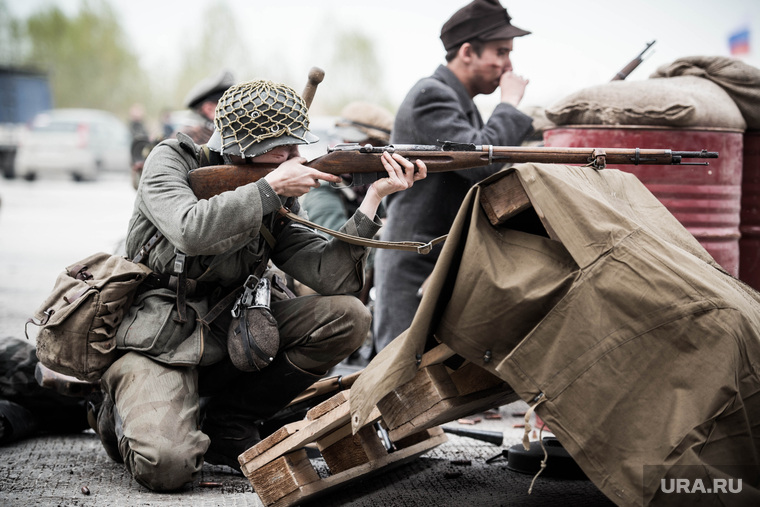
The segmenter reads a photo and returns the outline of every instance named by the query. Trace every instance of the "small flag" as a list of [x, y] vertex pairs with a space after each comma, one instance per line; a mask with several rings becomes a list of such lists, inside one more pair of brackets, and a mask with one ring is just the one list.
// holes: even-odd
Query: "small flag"
[[729, 36], [729, 42], [730, 54], [735, 56], [738, 55], [746, 55], [750, 53], [749, 34], [749, 28], [743, 28]]

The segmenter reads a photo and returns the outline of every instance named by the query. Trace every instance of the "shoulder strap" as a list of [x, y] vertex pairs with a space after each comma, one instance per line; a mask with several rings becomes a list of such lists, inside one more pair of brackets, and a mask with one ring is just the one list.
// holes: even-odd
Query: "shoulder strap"
[[150, 251], [164, 236], [160, 231], [157, 231], [149, 240], [140, 250], [136, 256], [131, 261], [135, 263], [140, 263], [147, 255]]
[[447, 235], [436, 238], [427, 243], [409, 241], [399, 242], [393, 242], [376, 240], [355, 236], [326, 228], [303, 218], [291, 212], [286, 208], [282, 207], [278, 213], [294, 221], [329, 234], [343, 241], [360, 246], [411, 251], [421, 254], [428, 254], [434, 246], [446, 240]]
[[271, 249], [274, 249], [276, 244], [276, 239], [274, 236], [265, 225], [261, 224], [259, 232], [264, 238], [266, 242], [267, 242]]

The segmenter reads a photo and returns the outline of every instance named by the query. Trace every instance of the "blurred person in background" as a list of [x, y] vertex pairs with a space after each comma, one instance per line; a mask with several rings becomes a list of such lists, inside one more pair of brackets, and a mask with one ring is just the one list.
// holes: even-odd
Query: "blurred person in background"
[[139, 139], [147, 139], [150, 137], [144, 123], [144, 118], [145, 114], [144, 107], [140, 104], [133, 104], [130, 109], [129, 114], [129, 122], [128, 126], [133, 141]]
[[[352, 186], [353, 174], [340, 175], [343, 181], [337, 188], [326, 183], [306, 194], [301, 200], [310, 220], [329, 229], [336, 230], [344, 224], [347, 219], [360, 205], [369, 185]], [[365, 102], [353, 102], [344, 107], [335, 124], [337, 137], [345, 143], [370, 144], [374, 146], [384, 146], [389, 144], [391, 130], [393, 123], [393, 114], [380, 106]], [[384, 213], [378, 213], [382, 218]]]
[[[337, 188], [325, 182], [302, 197], [302, 204], [309, 220], [329, 229], [338, 230], [358, 208], [370, 185], [353, 185], [353, 174], [345, 174], [341, 176], [343, 181]], [[385, 146], [389, 144], [394, 117], [392, 113], [379, 105], [362, 101], [355, 101], [345, 106], [335, 124], [336, 136], [345, 143], [355, 143], [360, 145]], [[374, 354], [372, 333], [370, 332], [364, 344], [347, 358], [344, 366], [365, 366]], [[365, 286], [357, 296], [373, 313], [374, 305], [371, 299], [370, 292], [374, 284], [374, 249], [372, 249], [367, 260]], [[378, 215], [382, 220], [386, 216], [382, 204], [378, 211]], [[296, 286], [296, 292], [303, 291], [303, 288]]]
[[[514, 39], [531, 33], [511, 24], [511, 18], [497, 0], [475, 0], [458, 11], [443, 25], [440, 36], [446, 53], [446, 65], [439, 66], [433, 75], [417, 82], [403, 101], [397, 113], [390, 144], [437, 145], [445, 141], [483, 145], [515, 146], [520, 144], [532, 131], [532, 118], [517, 109], [529, 81], [513, 72], [510, 56]], [[433, 173], [407, 192], [389, 196], [385, 201], [387, 218], [380, 237], [385, 241], [428, 241], [448, 233], [461, 204], [472, 185], [502, 168], [504, 164], [493, 164], [485, 167], [457, 171]], [[418, 308], [423, 284], [432, 271], [441, 251], [440, 244], [426, 255], [394, 250], [378, 250], [375, 259], [376, 306], [374, 326], [375, 344], [378, 352], [409, 327]], [[477, 95], [494, 93], [498, 88], [500, 100], [487, 122], [483, 120], [473, 100]]]
[[188, 93], [184, 102], [186, 107], [196, 113], [200, 120], [198, 125], [181, 128], [177, 131], [187, 134], [197, 144], [201, 145], [207, 143], [214, 131], [214, 116], [217, 103], [225, 91], [235, 83], [234, 76], [229, 70], [223, 70], [218, 73], [208, 77], [196, 84]]
[[135, 190], [139, 184], [145, 160], [152, 149], [161, 141], [173, 137], [179, 132], [185, 133], [197, 144], [206, 144], [213, 133], [214, 127], [213, 123], [215, 109], [219, 99], [226, 90], [235, 83], [234, 76], [229, 70], [223, 70], [215, 74], [203, 79], [190, 89], [184, 100], [185, 106], [196, 114], [198, 120], [191, 125], [184, 125], [175, 130], [170, 122], [170, 113], [166, 110], [162, 115], [162, 136], [153, 140], [146, 139], [138, 143], [133, 143], [132, 152], [133, 152], [132, 183]]

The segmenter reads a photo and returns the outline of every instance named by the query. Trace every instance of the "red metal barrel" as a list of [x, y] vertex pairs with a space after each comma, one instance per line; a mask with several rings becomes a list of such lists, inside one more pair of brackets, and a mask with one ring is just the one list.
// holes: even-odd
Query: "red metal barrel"
[[739, 278], [755, 289], [760, 291], [760, 131], [747, 131], [744, 135], [744, 152], [741, 203], [741, 221], [740, 225], [741, 237], [739, 244], [740, 252], [740, 263]]
[[544, 132], [545, 146], [552, 147], [641, 148], [652, 149], [670, 149], [674, 151], [699, 151], [703, 149], [719, 152], [719, 158], [709, 160], [709, 166], [684, 165], [610, 166], [634, 174], [693, 235], [716, 261], [733, 276], [739, 277], [739, 252], [742, 167], [743, 132], [738, 130], [701, 128], [697, 129], [679, 129], [663, 127], [635, 126], [584, 126], [563, 126], [550, 129]]

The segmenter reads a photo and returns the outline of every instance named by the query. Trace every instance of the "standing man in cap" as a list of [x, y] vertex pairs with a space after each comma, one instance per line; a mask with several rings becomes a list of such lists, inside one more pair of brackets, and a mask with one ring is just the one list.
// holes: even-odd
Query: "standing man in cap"
[[[368, 248], [323, 236], [277, 213], [285, 206], [298, 213], [298, 197], [321, 185], [318, 180], [338, 182], [340, 178], [303, 165], [307, 161], [299, 155], [298, 146], [318, 141], [310, 131], [306, 104], [292, 88], [267, 81], [251, 81], [230, 87], [220, 99], [215, 112], [215, 131], [207, 145], [199, 146], [183, 133], [158, 145], [147, 158], [128, 232], [126, 250], [130, 259], [143, 251], [158, 231], [163, 235], [141, 260], [157, 274], [142, 284], [114, 339], [122, 354], [102, 376], [103, 401], [98, 408], [96, 430], [110, 458], [123, 463], [137, 482], [155, 491], [177, 490], [198, 476], [204, 461], [239, 468], [238, 456], [260, 440], [257, 424], [275, 413], [362, 344], [370, 328], [370, 313], [358, 299], [347, 294], [361, 289]], [[381, 159], [388, 175], [373, 183], [355, 214], [340, 228], [343, 233], [371, 239], [381, 226], [375, 214], [383, 197], [408, 188], [427, 174], [424, 163], [385, 153]], [[202, 165], [266, 163], [278, 166], [261, 179], [199, 201], [189, 184], [188, 173]], [[271, 281], [264, 273], [269, 258], [285, 273], [318, 291], [317, 295], [278, 298], [277, 280]]]
[[[532, 119], [516, 109], [529, 82], [513, 72], [510, 57], [514, 39], [531, 33], [511, 24], [511, 18], [497, 0], [475, 0], [458, 11], [443, 25], [440, 37], [446, 51], [446, 66], [440, 65], [433, 75], [416, 83], [402, 103], [396, 116], [391, 142], [403, 144], [437, 144], [444, 141], [482, 145], [518, 145], [532, 132]], [[463, 200], [472, 185], [502, 168], [502, 163], [480, 168], [432, 174], [407, 192], [390, 196], [386, 201], [387, 221], [381, 235], [385, 241], [429, 241], [448, 232]], [[380, 350], [409, 327], [418, 308], [422, 285], [432, 271], [441, 249], [438, 245], [428, 256], [395, 250], [378, 250], [375, 261], [376, 305], [374, 327], [376, 349]], [[493, 93], [498, 88], [501, 100], [487, 122], [483, 121], [473, 101], [474, 96]]]

